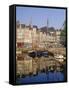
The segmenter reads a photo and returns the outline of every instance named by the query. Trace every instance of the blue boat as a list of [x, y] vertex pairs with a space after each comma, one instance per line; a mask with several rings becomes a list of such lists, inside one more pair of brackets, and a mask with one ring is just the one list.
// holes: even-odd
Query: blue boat
[[43, 51], [42, 54], [42, 56], [46, 57], [50, 56], [49, 55], [48, 51]]
[[41, 58], [39, 57], [45, 56], [43, 57], [48, 57], [49, 55], [48, 51], [34, 51], [30, 53], [29, 52], [29, 56], [33, 58], [36, 57]]

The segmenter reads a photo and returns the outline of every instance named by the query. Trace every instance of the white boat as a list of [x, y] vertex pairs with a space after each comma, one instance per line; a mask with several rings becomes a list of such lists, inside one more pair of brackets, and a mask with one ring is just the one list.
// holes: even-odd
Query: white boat
[[57, 61], [63, 62], [64, 61], [64, 57], [65, 56], [61, 55], [58, 54], [54, 56]]

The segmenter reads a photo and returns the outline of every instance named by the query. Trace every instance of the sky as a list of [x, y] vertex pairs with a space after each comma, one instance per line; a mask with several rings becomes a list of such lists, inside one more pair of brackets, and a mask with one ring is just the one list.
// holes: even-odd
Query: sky
[[47, 26], [47, 19], [48, 21], [48, 27], [54, 27], [56, 29], [60, 29], [62, 26], [66, 18], [66, 10], [65, 9], [61, 9], [47, 8], [41, 8], [27, 7], [23, 7], [19, 6], [21, 7], [17, 6], [16, 9], [16, 21], [21, 21], [19, 22], [27, 25], [29, 25], [31, 23], [33, 25], [37, 25], [39, 29], [40, 28], [44, 26]]

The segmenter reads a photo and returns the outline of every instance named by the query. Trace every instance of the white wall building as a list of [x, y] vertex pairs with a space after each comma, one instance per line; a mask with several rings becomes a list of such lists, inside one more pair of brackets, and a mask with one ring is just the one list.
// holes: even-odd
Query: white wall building
[[32, 43], [32, 31], [28, 29], [30, 28], [28, 27], [26, 27], [24, 31], [24, 43]]

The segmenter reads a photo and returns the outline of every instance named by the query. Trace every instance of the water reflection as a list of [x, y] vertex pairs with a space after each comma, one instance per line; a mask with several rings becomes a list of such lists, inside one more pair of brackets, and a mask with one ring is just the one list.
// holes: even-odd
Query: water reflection
[[65, 66], [63, 65], [54, 59], [54, 58], [53, 54], [46, 51], [36, 51], [38, 52], [23, 53], [22, 54], [20, 58], [20, 55], [18, 59], [17, 57], [18, 62], [17, 60], [17, 77], [16, 82], [20, 84], [21, 83], [35, 83], [42, 82], [40, 83], [45, 82], [53, 82], [60, 81], [64, 81], [64, 80], [66, 76], [65, 75], [66, 71], [65, 73], [66, 67], [67, 66], [63, 67]]
[[64, 74], [60, 72], [49, 72], [47, 73], [39, 73], [38, 75], [34, 76], [32, 74], [31, 78], [30, 76], [26, 76], [25, 78], [19, 78], [17, 79], [17, 83], [33, 83], [42, 82], [40, 83], [45, 82], [53, 82], [60, 81], [64, 81]]

